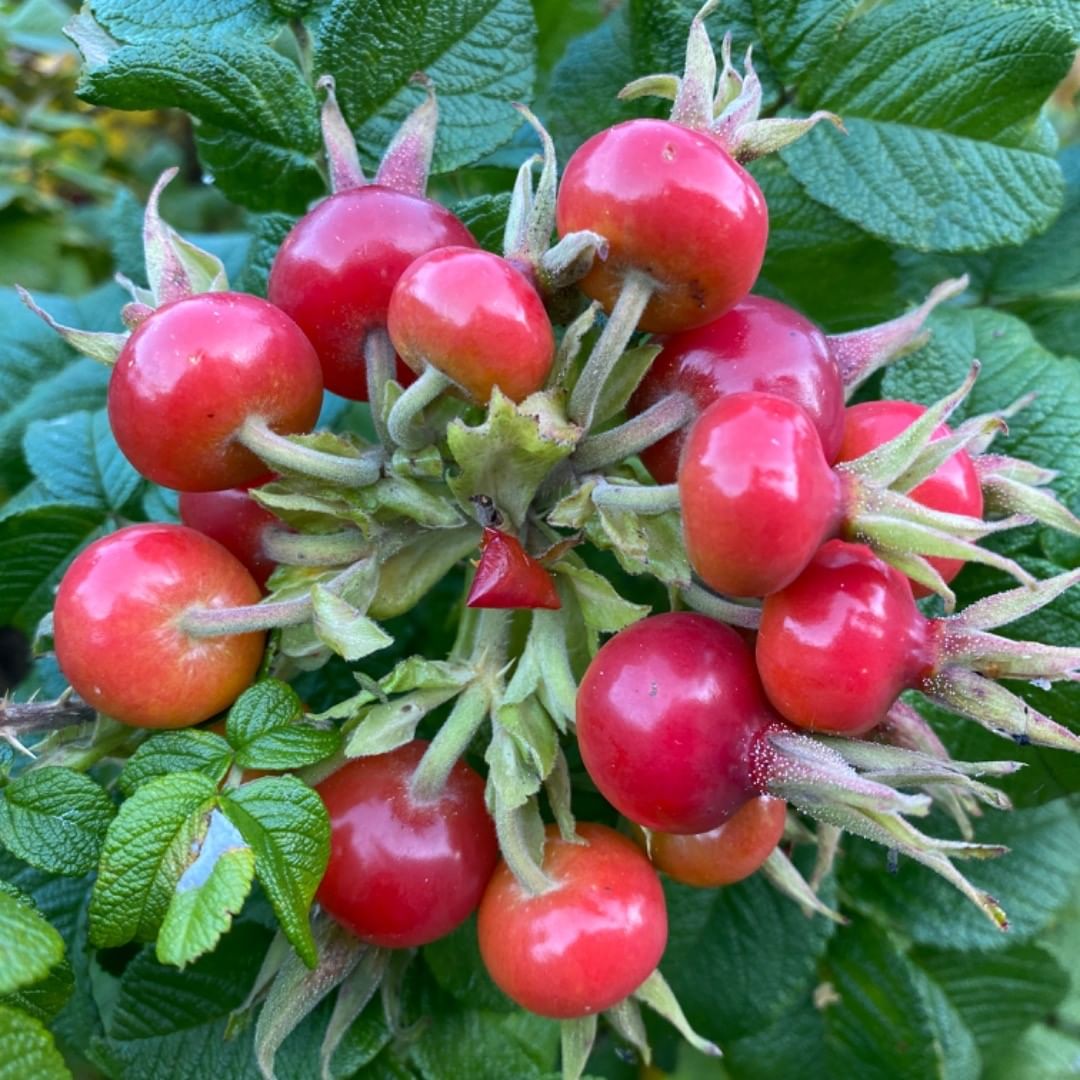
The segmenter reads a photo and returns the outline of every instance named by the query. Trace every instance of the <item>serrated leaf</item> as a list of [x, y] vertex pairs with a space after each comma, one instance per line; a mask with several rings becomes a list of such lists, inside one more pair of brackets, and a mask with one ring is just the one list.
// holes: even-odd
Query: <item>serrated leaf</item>
[[197, 856], [181, 877], [160, 929], [157, 942], [157, 957], [162, 962], [182, 968], [216, 946], [220, 938], [231, 926], [233, 916], [239, 912], [253, 884], [255, 869], [255, 854], [228, 820], [219, 810], [214, 810]]
[[280, 213], [269, 213], [256, 216], [252, 224], [251, 241], [247, 251], [244, 263], [236, 280], [236, 287], [246, 292], [261, 296], [266, 296], [268, 276], [274, 258], [283, 240], [297, 220], [294, 216]]
[[114, 50], [102, 63], [88, 59], [78, 93], [93, 103], [123, 109], [180, 107], [202, 120], [198, 135], [199, 149], [223, 191], [255, 209], [302, 212], [309, 201], [323, 192], [323, 184], [311, 156], [319, 150], [320, 141], [315, 96], [297, 67], [269, 46], [231, 35], [206, 37], [195, 29], [188, 33], [170, 35], [165, 41], [152, 36]]
[[[926, 251], [967, 251], [1020, 241], [1048, 226], [1062, 203], [1063, 184], [1058, 163], [1025, 140], [1043, 102], [1068, 69], [1075, 46], [1067, 27], [1034, 9], [987, 8], [976, 0], [958, 0], [932, 12], [925, 0], [898, 0], [865, 7], [843, 24], [843, 33], [825, 42], [797, 92], [800, 109], [828, 109], [841, 115], [850, 134], [818, 130], [782, 151], [785, 162], [812, 197], [868, 231], [889, 241]], [[890, 167], [867, 169], [867, 163], [885, 161]]]
[[49, 501], [74, 505], [84, 505], [103, 510], [118, 511], [134, 496], [143, 480], [121, 453], [112, 434], [107, 415], [103, 409], [93, 413], [82, 411], [51, 420], [36, 421], [28, 427], [24, 439], [24, 451], [31, 468]]
[[6, 995], [45, 979], [53, 967], [62, 961], [64, 953], [64, 944], [59, 934], [34, 908], [28, 901], [0, 890], [0, 994]]
[[616, 632], [649, 614], [651, 609], [646, 605], [636, 604], [621, 597], [607, 578], [588, 568], [576, 565], [564, 560], [555, 565], [554, 570], [568, 579], [580, 606], [582, 614], [587, 625], [600, 632]]
[[226, 722], [226, 735], [235, 752], [236, 764], [246, 768], [277, 770], [295, 768], [315, 763], [336, 752], [342, 740], [336, 728], [320, 729], [303, 723], [303, 706], [296, 692], [286, 684], [274, 679], [263, 679], [245, 691], [230, 709]]
[[917, 950], [913, 958], [941, 988], [974, 1036], [987, 1061], [1009, 1047], [1029, 1026], [1053, 1012], [1069, 988], [1069, 975], [1045, 948], [1031, 944], [1001, 950], [994, 953], [966, 953], [949, 950]]
[[977, 840], [1008, 845], [1011, 851], [1000, 859], [965, 864], [963, 873], [978, 888], [993, 895], [1009, 915], [1010, 931], [1005, 935], [993, 928], [973, 906], [957, 902], [950, 886], [942, 879], [908, 860], [902, 860], [895, 874], [886, 874], [883, 853], [858, 840], [848, 843], [842, 876], [845, 887], [860, 905], [879, 913], [917, 944], [952, 949], [1003, 949], [1027, 941], [1047, 925], [1067, 899], [1080, 874], [1080, 867], [1069, 853], [1080, 847], [1080, 821], [1066, 800], [1056, 800], [1047, 804], [981, 819], [976, 825]]
[[987, 1080], [1070, 1080], [1077, 1075], [1076, 1063], [1080, 1056], [1080, 1040], [1041, 1023], [1030, 1030], [1004, 1053], [990, 1063], [985, 1075]]
[[57, 766], [44, 766], [20, 775], [5, 788], [0, 806], [0, 840], [8, 849], [31, 865], [51, 873], [79, 876], [94, 868], [116, 809], [106, 793], [90, 776]]
[[121, 41], [156, 40], [165, 35], [194, 32], [205, 34], [248, 34], [272, 37], [280, 20], [272, 16], [264, 0], [184, 0], [164, 6], [151, 0], [94, 0], [93, 11], [96, 18], [107, 31]]
[[0, 624], [13, 625], [32, 637], [38, 621], [52, 608], [53, 591], [67, 565], [82, 546], [92, 538], [104, 522], [104, 513], [88, 507], [50, 504], [27, 509], [0, 520], [0, 564], [4, 569], [0, 585]]
[[104, 1036], [94, 1041], [94, 1057], [105, 1065], [109, 1074], [128, 1080], [155, 1080], [174, 1075], [180, 1062], [191, 1080], [214, 1078], [233, 1080], [258, 1080], [253, 1064], [252, 1028], [227, 1041], [224, 1030], [230, 1011], [240, 1005], [254, 980], [270, 937], [264, 929], [249, 923], [236, 926], [218, 949], [182, 971], [157, 963], [150, 948], [144, 950], [124, 968], [116, 998], [108, 1014]]
[[309, 908], [325, 869], [330, 849], [330, 828], [327, 812], [317, 793], [293, 777], [266, 777], [249, 783], [221, 798], [222, 809], [255, 852], [255, 871], [270, 900], [282, 928], [292, 945], [308, 966], [315, 966], [316, 954], [308, 919]]
[[15, 1009], [0, 1004], [0, 1080], [71, 1080], [71, 1075], [48, 1030], [36, 1019]]
[[535, 394], [516, 405], [496, 388], [491, 397], [487, 416], [482, 424], [469, 428], [461, 419], [451, 423], [447, 430], [447, 443], [459, 470], [447, 479], [452, 491], [465, 506], [474, 494], [489, 496], [517, 529], [522, 525], [526, 511], [540, 485], [555, 465], [573, 452], [581, 431], [567, 420], [561, 406], [550, 394]]
[[424, 71], [438, 89], [439, 123], [432, 167], [441, 173], [475, 161], [510, 138], [521, 122], [509, 102], [529, 100], [535, 71], [535, 22], [528, 0], [461, 0], [453, 5], [396, 5], [376, 7], [347, 0], [334, 0], [320, 23], [314, 69], [334, 75], [341, 107], [369, 164], [373, 164], [407, 114], [422, 100], [423, 91], [411, 82], [414, 72]]
[[[71, 962], [65, 957], [49, 971], [44, 979], [0, 998], [0, 1003], [20, 1010], [51, 1026], [57, 1017], [71, 1000], [75, 987], [75, 976]], [[52, 1028], [56, 1034], [61, 1034], [57, 1029]]]
[[[808, 995], [817, 978], [817, 965], [835, 926], [824, 918], [807, 919], [797, 906], [770, 886], [757, 874], [745, 881], [721, 890], [700, 890], [665, 881], [669, 915], [669, 943], [660, 966], [694, 1029], [704, 1036], [723, 1043], [762, 1028]], [[760, 986], [769, 986], [768, 995], [760, 994]]]
[[192, 844], [206, 828], [206, 816], [216, 796], [216, 784], [207, 777], [193, 772], [163, 776], [146, 782], [122, 806], [107, 832], [98, 875], [90, 901], [90, 929], [92, 942], [100, 947], [121, 945], [137, 937], [153, 937], [160, 925], [181, 875], [193, 859]]
[[839, 999], [824, 1010], [827, 1056], [831, 1072], [879, 1078], [919, 1078], [941, 1074], [927, 1002], [919, 994], [911, 966], [887, 936], [866, 925], [841, 929], [830, 948], [825, 972]]
[[379, 625], [341, 597], [316, 584], [311, 591], [315, 632], [325, 644], [348, 661], [355, 661], [393, 644], [393, 639]]
[[118, 779], [118, 785], [124, 796], [130, 796], [141, 786], [154, 778], [171, 773], [195, 772], [205, 775], [216, 784], [223, 779], [232, 761], [232, 751], [228, 743], [221, 736], [206, 730], [161, 731], [138, 746], [133, 755], [126, 761]]
[[454, 204], [453, 211], [474, 236], [481, 248], [499, 255], [503, 255], [503, 244], [504, 232], [510, 204], [510, 196], [507, 192], [478, 196]]

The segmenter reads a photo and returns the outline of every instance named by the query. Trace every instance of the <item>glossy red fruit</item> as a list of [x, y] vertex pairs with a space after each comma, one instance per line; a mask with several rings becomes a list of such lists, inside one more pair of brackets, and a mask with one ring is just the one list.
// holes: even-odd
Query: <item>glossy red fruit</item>
[[[924, 406], [903, 401], [883, 400], [864, 403], [849, 407], [846, 411], [842, 443], [838, 457], [840, 461], [850, 461], [874, 449], [903, 432], [926, 411]], [[932, 509], [981, 518], [984, 506], [981, 484], [970, 455], [961, 449], [949, 458], [929, 477], [907, 493], [916, 501]], [[928, 562], [935, 567], [946, 583], [952, 581], [964, 566], [963, 560], [929, 556]], [[952, 431], [943, 423], [934, 430], [933, 439], [947, 437]], [[913, 589], [917, 597], [929, 595], [929, 590], [915, 583]]]
[[108, 390], [108, 410], [111, 428], [122, 451], [140, 473], [160, 485], [183, 491], [211, 491], [247, 484], [267, 475], [266, 464], [235, 440], [236, 433], [248, 417], [263, 418], [277, 433], [288, 434], [310, 431], [318, 416], [322, 399], [322, 378], [317, 356], [299, 327], [283, 312], [258, 297], [235, 293], [202, 293], [162, 306], [141, 323], [126, 343], [113, 370]]
[[389, 753], [351, 760], [316, 787], [329, 813], [331, 825], [331, 855], [316, 897], [328, 914], [363, 940], [386, 948], [406, 948], [430, 942], [451, 932], [475, 910], [498, 860], [498, 847], [493, 824], [484, 804], [484, 780], [461, 760], [452, 770], [440, 796], [421, 802], [410, 792], [410, 781], [428, 744], [417, 739]]
[[432, 252], [416, 260], [401, 277], [391, 299], [388, 320], [390, 338], [402, 359], [419, 374], [429, 363], [444, 373], [477, 402], [486, 404], [495, 386], [516, 403], [544, 386], [556, 351], [553, 332], [541, 298], [523, 274], [507, 261], [488, 252], [453, 246]]
[[641, 851], [631, 841], [605, 826], [582, 822], [577, 833], [588, 842], [582, 845], [562, 841], [555, 826], [548, 826], [542, 868], [556, 884], [550, 891], [533, 897], [520, 886], [505, 863], [499, 865], [482, 899], [478, 919], [479, 946], [484, 963], [496, 984], [519, 1005], [542, 1016], [561, 1019], [580, 1018], [608, 1009], [631, 994], [656, 968], [667, 942], [666, 901], [657, 874]]
[[840, 527], [845, 509], [841, 481], [826, 461], [815, 426], [806, 411], [792, 401], [766, 394], [749, 392], [723, 396], [706, 409], [692, 427], [684, 449], [678, 481], [686, 547], [693, 568], [711, 588], [730, 596], [765, 596], [792, 582], [807, 564], [818, 547]]
[[264, 633], [195, 638], [178, 628], [177, 622], [189, 608], [238, 606], [257, 603], [262, 594], [246, 569], [217, 542], [185, 526], [166, 524], [133, 525], [101, 538], [80, 553], [62, 578], [54, 609], [54, 639], [58, 664], [75, 691], [98, 711], [129, 725], [157, 728], [178, 728], [194, 725], [227, 708], [252, 681], [262, 658]]
[[853, 735], [863, 734], [879, 724], [902, 690], [915, 687], [934, 667], [930, 623], [916, 608], [908, 580], [903, 574], [883, 562], [867, 547], [835, 540], [824, 545], [801, 575], [785, 589], [765, 598], [756, 649], [757, 666], [769, 700], [789, 722], [804, 729]]
[[[844, 389], [838, 365], [830, 352], [827, 338], [817, 326], [786, 305], [763, 297], [748, 296], [719, 318], [698, 328], [669, 336], [630, 401], [627, 412], [635, 416], [671, 393], [688, 393], [700, 412], [725, 394], [749, 391], [769, 393], [795, 402], [805, 409], [819, 434], [826, 459], [831, 463], [837, 459], [844, 431]], [[687, 434], [685, 429], [669, 435], [641, 453], [642, 460], [658, 484], [676, 481], [680, 453]]]
[[[385, 326], [391, 293], [403, 271], [421, 254], [446, 246], [476, 247], [476, 242], [464, 224], [452, 213], [432, 200], [374, 184], [331, 195], [298, 221], [283, 242], [272, 265], [268, 283], [268, 298], [293, 318], [307, 334], [319, 356], [327, 389], [353, 400], [368, 400], [363, 346], [368, 330]], [[398, 362], [399, 381], [407, 384], [413, 377], [410, 369]]]
[[482, 553], [466, 603], [468, 607], [496, 609], [558, 609], [562, 605], [551, 575], [539, 562], [528, 555], [516, 537], [499, 529], [485, 527], [481, 542]]
[[609, 639], [594, 657], [581, 683], [577, 699], [577, 734], [582, 758], [589, 775], [605, 798], [628, 819], [646, 828], [673, 833], [703, 833], [721, 824], [746, 800], [760, 793], [748, 773], [752, 743], [774, 718], [769, 714], [748, 647], [734, 630], [703, 615], [681, 612], [656, 615], [639, 621]]
[[744, 879], [757, 871], [781, 841], [785, 827], [787, 806], [783, 799], [760, 796], [745, 803], [724, 823], [707, 832], [695, 835], [683, 835], [655, 832], [650, 834], [648, 852], [653, 865], [681, 883], [698, 887], [718, 887], [732, 884]]
[[660, 332], [682, 331], [717, 318], [749, 293], [761, 267], [768, 233], [767, 207], [755, 180], [709, 135], [663, 120], [637, 119], [616, 125], [588, 139], [568, 160], [558, 192], [557, 224], [560, 235], [579, 230], [593, 230], [609, 240], [608, 259], [596, 263], [580, 284], [585, 293], [611, 311], [628, 270], [642, 271], [656, 280], [659, 287], [639, 323], [641, 329]]
[[276, 564], [264, 552], [262, 541], [266, 529], [283, 527], [281, 521], [251, 497], [250, 488], [266, 482], [268, 478], [263, 476], [254, 484], [212, 492], [182, 492], [179, 498], [179, 517], [184, 524], [214, 539], [232, 553], [248, 570], [258, 585], [263, 589]]

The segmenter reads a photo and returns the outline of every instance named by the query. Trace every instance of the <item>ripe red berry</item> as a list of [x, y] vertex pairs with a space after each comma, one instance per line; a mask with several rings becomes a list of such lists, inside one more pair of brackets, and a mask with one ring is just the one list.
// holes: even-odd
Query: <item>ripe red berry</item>
[[647, 859], [631, 841], [601, 824], [581, 823], [577, 829], [585, 844], [564, 842], [553, 825], [548, 827], [542, 867], [555, 884], [551, 890], [535, 896], [525, 892], [505, 863], [499, 865], [482, 899], [478, 919], [479, 946], [486, 967], [497, 985], [517, 1003], [539, 1015], [567, 1020], [601, 1012], [632, 994], [657, 967], [667, 940], [666, 902], [658, 877]]
[[188, 527], [166, 524], [141, 524], [127, 527], [100, 539], [80, 553], [61, 580], [54, 609], [54, 638], [58, 664], [76, 692], [97, 710], [121, 722], [141, 727], [178, 728], [197, 724], [229, 706], [252, 681], [262, 658], [264, 633], [195, 638], [177, 624], [188, 609], [230, 607], [258, 603], [262, 593], [246, 569], [217, 542]]
[[627, 271], [641, 271], [657, 281], [657, 289], [639, 322], [640, 329], [662, 332], [685, 330], [716, 318], [746, 296], [757, 277], [764, 255], [768, 229], [767, 205], [755, 181], [712, 136], [667, 121], [640, 119], [618, 124], [588, 139], [567, 162], [556, 203], [559, 234], [591, 229], [609, 241], [608, 259], [596, 263], [580, 284], [586, 294], [612, 309]]
[[[320, 203], [293, 227], [275, 257], [268, 283], [268, 298], [293, 318], [309, 337], [319, 356], [327, 389], [350, 399], [368, 400], [363, 343], [369, 330], [385, 326], [391, 293], [404, 270], [421, 254], [446, 246], [476, 247], [474, 238], [453, 213], [429, 199], [374, 184], [339, 192]], [[399, 362], [399, 381], [410, 383], [413, 374]]]
[[318, 358], [303, 333], [290, 317], [263, 299], [239, 293], [213, 292], [194, 295], [159, 308], [139, 325], [125, 345], [112, 372], [108, 394], [109, 422], [121, 450], [140, 473], [157, 483], [180, 491], [209, 491], [244, 485], [266, 475], [267, 465], [237, 441], [237, 433], [248, 418], [264, 420], [276, 433], [287, 434], [309, 431], [317, 419], [322, 402], [322, 379]]

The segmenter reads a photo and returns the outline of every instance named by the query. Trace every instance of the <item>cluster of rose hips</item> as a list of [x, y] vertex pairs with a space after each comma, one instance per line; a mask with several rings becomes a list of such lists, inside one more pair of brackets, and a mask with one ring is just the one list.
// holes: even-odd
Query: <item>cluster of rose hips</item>
[[[594, 656], [577, 692], [576, 735], [586, 769], [603, 796], [638, 829], [643, 849], [605, 825], [550, 826], [533, 873], [500, 861], [483, 778], [460, 760], [433, 786], [423, 741], [348, 762], [317, 786], [331, 818], [332, 853], [317, 897], [326, 912], [374, 946], [406, 949], [443, 937], [478, 909], [481, 954], [496, 983], [525, 1008], [563, 1020], [590, 1016], [636, 993], [655, 1003], [654, 971], [667, 941], [664, 898], [655, 867], [693, 886], [730, 884], [768, 861], [784, 834], [787, 803], [905, 851], [953, 879], [1001, 923], [1001, 912], [953, 871], [948, 856], [998, 854], [998, 848], [923, 838], [896, 814], [924, 811], [928, 801], [861, 777], [849, 767], [869, 744], [806, 738], [797, 731], [882, 738], [900, 755], [894, 771], [920, 786], [947, 785], [959, 776], [928, 728], [896, 699], [912, 688], [1015, 737], [1076, 750], [1077, 738], [1010, 696], [992, 678], [1066, 678], [1078, 667], [1077, 651], [1015, 643], [987, 632], [1057, 596], [1077, 575], [1036, 584], [1015, 564], [976, 545], [989, 531], [1037, 518], [1074, 531], [1080, 526], [1043, 488], [1050, 475], [985, 451], [1003, 418], [982, 418], [951, 431], [942, 423], [963, 393], [929, 409], [900, 401], [844, 406], [854, 387], [913, 341], [932, 305], [956, 289], [952, 282], [916, 312], [874, 329], [830, 337], [782, 303], [748, 295], [763, 262], [769, 221], [764, 197], [741, 163], [776, 147], [821, 119], [759, 121], [757, 77], [735, 73], [726, 48], [718, 92], [702, 16], [693, 23], [684, 78], [630, 88], [671, 91], [673, 120], [632, 120], [594, 136], [571, 157], [556, 192], [552, 162], [537, 193], [514, 200], [504, 257], [481, 250], [456, 216], [423, 195], [433, 128], [432, 101], [415, 113], [368, 185], [342, 136], [330, 86], [324, 119], [335, 192], [294, 225], [272, 265], [267, 300], [224, 290], [197, 292], [180, 248], [159, 242], [151, 293], [136, 289], [109, 388], [108, 413], [119, 447], [146, 478], [179, 491], [182, 525], [132, 525], [94, 543], [77, 558], [60, 584], [53, 619], [56, 656], [72, 687], [99, 711], [128, 724], [169, 729], [202, 723], [228, 707], [258, 672], [266, 630], [311, 618], [311, 598], [259, 599], [275, 564], [342, 566], [370, 551], [359, 529], [326, 538], [317, 558], [249, 494], [275, 474], [304, 476], [352, 491], [379, 481], [392, 451], [411, 452], [439, 442], [427, 407], [448, 395], [482, 408], [496, 391], [517, 404], [547, 389], [582, 433], [579, 449], [535, 510], [542, 516], [568, 491], [592, 487], [595, 505], [651, 513], [679, 507], [688, 557], [702, 583], [684, 594], [701, 610], [652, 615], [613, 636]], [[469, 603], [475, 607], [557, 608], [561, 600], [546, 566], [565, 552], [558, 544], [539, 560], [534, 536], [495, 527], [489, 513]], [[561, 364], [546, 306], [575, 285], [609, 314], [585, 365]], [[914, 598], [931, 590], [951, 600], [948, 583], [971, 558], [1015, 573], [1021, 587], [944, 618], [925, 618]], [[600, 395], [635, 332], [665, 335], [618, 428], [594, 431]], [[371, 400], [379, 448], [288, 439], [313, 430], [325, 387], [352, 400]], [[603, 474], [638, 451], [657, 487]], [[983, 522], [984, 494], [996, 509], [1025, 516]], [[153, 193], [147, 236], [170, 238], [158, 227]], [[562, 240], [550, 251], [552, 213]]]

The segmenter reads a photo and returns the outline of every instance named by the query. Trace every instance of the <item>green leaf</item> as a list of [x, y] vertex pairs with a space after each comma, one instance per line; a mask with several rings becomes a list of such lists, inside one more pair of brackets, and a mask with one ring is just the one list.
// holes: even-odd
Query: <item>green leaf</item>
[[71, 1080], [71, 1075], [48, 1030], [36, 1019], [15, 1009], [0, 1005], [0, 1080]]
[[253, 885], [255, 869], [255, 854], [220, 810], [213, 810], [210, 815], [209, 826], [197, 856], [181, 877], [160, 929], [157, 944], [157, 957], [162, 962], [182, 968], [216, 946], [220, 938], [232, 926], [232, 917], [239, 912]]
[[51, 420], [37, 421], [29, 425], [24, 438], [24, 452], [47, 501], [92, 507], [102, 511], [119, 511], [136, 493], [143, 481], [121, 452], [112, 434], [106, 411], [100, 410], [93, 413], [82, 411]]
[[839, 930], [829, 950], [825, 973], [839, 1000], [826, 1008], [824, 1014], [828, 1065], [831, 1075], [852, 1075], [874, 1080], [918, 1080], [930, 1076], [941, 1076], [941, 1046], [937, 1044], [929, 1003], [919, 991], [916, 971], [886, 934], [872, 925], [863, 923]]
[[942, 989], [973, 1035], [986, 1061], [990, 1061], [1016, 1041], [1030, 1025], [1051, 1014], [1064, 997], [1069, 987], [1069, 975], [1046, 949], [1034, 944], [1017, 946], [992, 953], [967, 953], [951, 950], [917, 950], [913, 958]]
[[166, 912], [180, 877], [193, 860], [192, 845], [206, 830], [208, 813], [216, 796], [216, 783], [199, 773], [176, 773], [147, 781], [123, 804], [108, 831], [90, 904], [90, 929], [92, 942], [99, 947], [119, 946], [137, 937], [153, 938]]
[[583, 566], [578, 566], [564, 560], [555, 565], [554, 570], [568, 579], [578, 600], [585, 623], [591, 628], [601, 632], [616, 632], [649, 614], [651, 609], [646, 605], [635, 604], [621, 597], [607, 578]]
[[817, 980], [817, 964], [835, 927], [821, 916], [808, 920], [799, 908], [757, 875], [731, 887], [718, 890], [700, 890], [665, 881], [669, 915], [669, 942], [660, 966], [695, 1030], [705, 1037], [725, 1043], [766, 1026], [808, 994]]
[[378, 703], [360, 712], [357, 725], [351, 732], [345, 750], [346, 757], [357, 757], [386, 753], [413, 740], [418, 724], [428, 713], [457, 695], [460, 687], [452, 685], [448, 687], [420, 689], [403, 695], [391, 701]]
[[467, 227], [482, 248], [499, 255], [503, 255], [503, 239], [510, 203], [510, 196], [507, 192], [488, 195], [482, 195], [456, 203], [453, 207], [453, 212]]
[[0, 625], [11, 624], [32, 637], [39, 621], [52, 607], [53, 591], [67, 565], [83, 545], [91, 539], [104, 522], [102, 512], [83, 506], [46, 505], [30, 508], [0, 519], [0, 564], [4, 569], [0, 585]]
[[281, 20], [272, 16], [264, 0], [182, 0], [165, 6], [150, 0], [93, 0], [93, 14], [110, 34], [122, 41], [157, 40], [166, 35], [191, 32], [206, 35], [226, 35], [239, 34], [273, 36]]
[[1077, 1061], [1080, 1057], [1080, 1039], [1041, 1024], [1033, 1028], [994, 1061], [990, 1062], [984, 1080], [1069, 1080], [1077, 1075]]
[[[96, 409], [104, 403], [110, 371], [96, 362], [79, 358], [49, 327], [25, 307], [13, 289], [0, 289], [0, 319], [6, 331], [0, 344], [0, 476], [12, 489], [25, 481], [28, 475], [21, 453], [22, 436], [27, 426], [32, 420], [58, 416], [77, 409]], [[77, 302], [65, 297], [37, 294], [35, 299], [61, 323], [86, 329], [112, 328], [90, 320], [100, 299], [115, 299], [121, 293], [117, 286], [110, 285]]]
[[[1069, 68], [1075, 46], [1071, 32], [1052, 17], [1032, 9], [987, 7], [978, 0], [960, 0], [932, 10], [925, 0], [898, 0], [862, 7], [833, 39], [822, 41], [818, 57], [806, 57], [807, 78], [798, 86], [797, 103], [804, 110], [823, 108], [840, 113], [850, 134], [818, 130], [782, 151], [785, 162], [812, 197], [872, 233], [893, 242], [925, 251], [967, 251], [1020, 241], [1048, 226], [1062, 203], [1060, 167], [1030, 137], [1042, 103]], [[889, 168], [867, 167], [886, 160]]]
[[734, 1080], [759, 1080], [764, 1077], [800, 1076], [800, 1080], [833, 1080], [825, 1061], [824, 1023], [821, 1010], [807, 997], [767, 1027], [734, 1042], [724, 1044], [724, 1064]]
[[[44, 979], [0, 998], [0, 1003], [22, 1011], [51, 1026], [57, 1017], [71, 1000], [75, 987], [75, 977], [71, 962], [66, 957], [51, 968]], [[62, 1037], [61, 1032], [54, 1027], [54, 1032]]]
[[303, 722], [303, 706], [295, 691], [286, 684], [274, 679], [266, 679], [258, 682], [242, 694], [230, 709], [226, 723], [226, 735], [235, 752], [236, 763], [242, 767], [271, 770], [296, 768], [317, 762], [337, 751], [342, 740], [337, 729], [318, 729]]
[[64, 952], [64, 944], [59, 934], [34, 908], [29, 902], [5, 891], [0, 891], [0, 994], [6, 995], [45, 979], [53, 967], [61, 962]]
[[424, 961], [443, 990], [453, 996], [460, 1004], [497, 1012], [508, 1012], [516, 1007], [493, 982], [484, 965], [479, 949], [474, 915], [464, 924], [450, 934], [422, 947]]
[[773, 68], [789, 82], [794, 83], [811, 71], [831, 47], [844, 24], [859, 5], [859, 0], [750, 0], [760, 38]]
[[224, 940], [221, 947], [182, 971], [157, 963], [151, 949], [145, 949], [127, 965], [120, 980], [119, 991], [107, 1017], [105, 1035], [94, 1043], [94, 1057], [105, 1067], [108, 1075], [125, 1080], [157, 1080], [175, 1075], [180, 1062], [190, 1080], [209, 1078], [224, 1080], [258, 1080], [253, 1063], [252, 1027], [232, 1039], [224, 1038], [228, 1014], [242, 1003], [256, 976], [269, 939], [264, 928], [241, 923]]
[[115, 809], [106, 792], [89, 776], [56, 766], [44, 766], [22, 774], [6, 787], [0, 809], [0, 841], [15, 854], [31, 865], [51, 873], [80, 876], [93, 868], [97, 861]]
[[535, 24], [529, 0], [460, 0], [456, 2], [374, 7], [349, 0], [334, 0], [320, 23], [314, 68], [335, 76], [338, 99], [368, 163], [374, 163], [408, 113], [422, 100], [423, 91], [411, 81], [415, 72], [422, 71], [433, 81], [438, 95], [439, 121], [433, 164], [435, 172], [444, 172], [475, 161], [508, 140], [521, 123], [509, 102], [530, 100], [535, 70]]
[[420, 656], [411, 656], [400, 662], [380, 682], [380, 688], [388, 694], [418, 689], [436, 690], [462, 688], [475, 677], [476, 671], [471, 665], [457, 661], [433, 661]]
[[315, 631], [319, 638], [336, 653], [349, 661], [356, 661], [392, 644], [394, 640], [375, 621], [369, 618], [344, 599], [316, 584], [311, 591]]
[[297, 220], [294, 216], [280, 213], [269, 213], [256, 216], [252, 224], [252, 233], [244, 264], [235, 282], [236, 287], [246, 292], [261, 296], [266, 296], [268, 277], [273, 260], [282, 242]]
[[628, 573], [636, 575], [652, 575], [666, 584], [679, 585], [690, 583], [691, 571], [682, 540], [680, 515], [676, 512], [651, 515], [640, 515], [626, 511], [601, 508], [586, 524], [585, 531], [588, 538], [598, 547], [612, 550], [620, 564]]
[[1009, 434], [994, 441], [993, 451], [1019, 456], [1072, 477], [1080, 475], [1080, 442], [1074, 434], [1080, 429], [1080, 366], [1075, 359], [1058, 357], [1044, 349], [1034, 340], [1030, 328], [1013, 316], [978, 308], [970, 310], [947, 309], [935, 314], [930, 321], [932, 336], [929, 345], [887, 369], [882, 389], [887, 396], [929, 404], [959, 384], [973, 357], [978, 357], [983, 365], [973, 391], [956, 415], [956, 419], [1004, 408], [1029, 391], [1036, 394], [1034, 402], [1009, 420]]
[[225, 194], [257, 210], [282, 210], [299, 213], [325, 189], [312, 157], [321, 147], [315, 96], [296, 66], [269, 46], [236, 37], [206, 37], [196, 32], [169, 36], [165, 41], [152, 37], [116, 49], [105, 58], [88, 56], [78, 93], [93, 103], [123, 109], [180, 107], [203, 121], [197, 132], [200, 154]]
[[950, 949], [1006, 949], [1029, 940], [1047, 926], [1066, 901], [1080, 874], [1073, 852], [1080, 848], [1080, 821], [1066, 799], [979, 820], [975, 830], [979, 840], [1007, 845], [1011, 852], [998, 859], [966, 863], [962, 870], [977, 888], [990, 892], [1006, 910], [1011, 924], [1007, 935], [995, 930], [975, 908], [959, 900], [951, 886], [923, 867], [903, 859], [895, 874], [887, 874], [882, 850], [859, 840], [847, 842], [842, 878], [846, 890], [863, 907], [880, 915], [917, 944]]
[[313, 790], [292, 777], [267, 777], [251, 782], [222, 798], [222, 809], [254, 850], [256, 873], [269, 898], [284, 932], [304, 962], [313, 967], [317, 959], [308, 919], [308, 912], [316, 889], [324, 873], [330, 849], [330, 828], [327, 812], [319, 797]]
[[201, 773], [217, 784], [223, 779], [232, 761], [232, 751], [229, 745], [221, 736], [206, 730], [164, 731], [154, 735], [140, 745], [125, 763], [118, 780], [118, 785], [124, 796], [129, 796], [148, 781], [170, 773]]
[[496, 388], [491, 397], [487, 415], [482, 424], [470, 428], [458, 419], [447, 427], [447, 443], [459, 470], [447, 480], [461, 504], [468, 506], [472, 495], [487, 495], [518, 529], [522, 526], [527, 509], [537, 490], [552, 468], [574, 451], [580, 431], [567, 420], [560, 404], [549, 393], [534, 394], [519, 404], [513, 403]]

